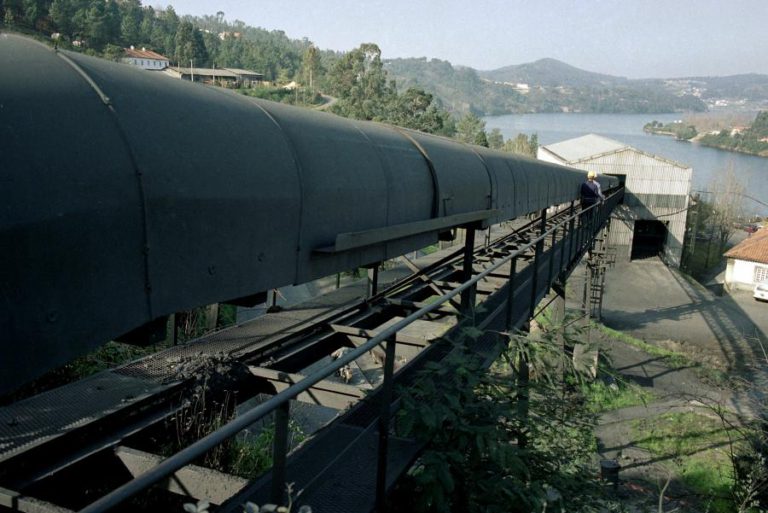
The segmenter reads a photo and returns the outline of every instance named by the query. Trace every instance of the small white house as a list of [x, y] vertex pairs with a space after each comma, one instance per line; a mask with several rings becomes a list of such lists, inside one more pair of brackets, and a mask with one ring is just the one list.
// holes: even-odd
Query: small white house
[[730, 290], [746, 289], [752, 290], [755, 284], [761, 282], [768, 282], [768, 228], [763, 228], [754, 233], [746, 239], [732, 248], [724, 255], [727, 259], [727, 264], [725, 278], [725, 286]]
[[148, 70], [163, 70], [169, 66], [169, 59], [162, 55], [142, 47], [141, 50], [135, 49], [133, 45], [129, 48], [125, 48], [124, 53], [123, 62]]

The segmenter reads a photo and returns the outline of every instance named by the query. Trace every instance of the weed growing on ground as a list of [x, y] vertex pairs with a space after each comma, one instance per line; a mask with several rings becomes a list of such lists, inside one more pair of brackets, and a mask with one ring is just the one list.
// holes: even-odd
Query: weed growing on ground
[[700, 496], [704, 502], [709, 503], [712, 513], [725, 513], [735, 511], [730, 492], [734, 479], [729, 453], [732, 442], [727, 429], [719, 419], [693, 412], [674, 412], [635, 421], [633, 426], [635, 445], [649, 451], [654, 457], [666, 462], [672, 472], [680, 477], [683, 483]]
[[[200, 463], [206, 467], [248, 479], [254, 479], [272, 466], [273, 460], [274, 422], [267, 420], [260, 428], [252, 433], [245, 433], [229, 439], [207, 452]], [[208, 397], [207, 385], [204, 381], [196, 393], [174, 417], [176, 440], [163, 452], [173, 454], [217, 430], [235, 417], [235, 400], [229, 392], [224, 392], [223, 396], [215, 398]], [[305, 440], [306, 436], [298, 423], [291, 419], [289, 423], [289, 447], [295, 447]]]
[[580, 390], [585, 399], [585, 405], [588, 410], [594, 413], [600, 413], [635, 406], [646, 405], [654, 399], [654, 394], [633, 383], [627, 381], [618, 376], [610, 376], [607, 380], [599, 375], [596, 381], [581, 383]]
[[672, 369], [676, 369], [699, 366], [699, 364], [694, 362], [681, 353], [662, 348], [648, 343], [642, 340], [613, 329], [601, 324], [594, 323], [593, 327], [599, 330], [609, 337], [622, 342], [639, 349], [651, 355], [661, 357], [665, 364]]

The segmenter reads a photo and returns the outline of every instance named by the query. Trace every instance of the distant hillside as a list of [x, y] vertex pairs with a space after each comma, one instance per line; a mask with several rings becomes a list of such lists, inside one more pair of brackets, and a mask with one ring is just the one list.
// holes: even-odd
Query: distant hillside
[[498, 70], [479, 72], [471, 68], [452, 66], [450, 62], [434, 59], [413, 58], [388, 60], [385, 67], [401, 89], [415, 85], [433, 93], [449, 109], [460, 112], [472, 111], [479, 114], [492, 115], [508, 113], [547, 112], [649, 113], [706, 110], [706, 105], [688, 91], [670, 87], [661, 80], [632, 81], [622, 77], [614, 77], [582, 70], [553, 59], [543, 59], [532, 63], [502, 68]]
[[479, 76], [488, 80], [496, 82], [521, 83], [552, 87], [562, 86], [575, 87], [590, 87], [624, 85], [629, 81], [625, 78], [585, 71], [554, 59], [546, 58], [530, 63], [509, 66], [489, 71], [478, 71]]
[[704, 90], [702, 96], [704, 98], [740, 98], [753, 101], [768, 100], [768, 75], [756, 74], [742, 74], [723, 77], [691, 77], [686, 79], [693, 83], [700, 85]]
[[526, 101], [522, 94], [509, 87], [499, 87], [492, 83], [482, 80], [474, 69], [466, 67], [455, 67], [449, 62], [436, 59], [428, 60], [424, 58], [391, 59], [385, 62], [385, 67], [391, 77], [396, 79], [398, 88], [419, 87], [435, 94], [445, 107], [453, 111], [464, 112], [473, 111], [477, 113], [493, 115], [514, 112], [524, 112]]

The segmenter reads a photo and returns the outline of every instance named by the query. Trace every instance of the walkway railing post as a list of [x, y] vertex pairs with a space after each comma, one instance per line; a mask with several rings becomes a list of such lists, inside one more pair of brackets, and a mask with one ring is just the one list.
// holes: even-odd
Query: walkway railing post
[[[517, 402], [517, 413], [520, 423], [520, 428], [517, 438], [518, 447], [523, 449], [527, 446], [528, 440], [528, 433], [529, 393], [529, 383], [530, 379], [529, 370], [529, 363], [527, 353], [527, 341], [523, 340], [521, 343], [522, 348], [519, 352], [517, 360], [517, 378], [516, 382]], [[520, 331], [520, 337], [527, 336], [530, 331], [530, 320], [523, 325]]]
[[549, 253], [549, 266], [548, 287], [552, 285], [553, 281], [554, 263], [555, 256], [556, 240], [558, 229], [559, 228], [555, 227], [552, 232], [551, 245]]
[[563, 224], [562, 228], [563, 230], [561, 238], [560, 258], [560, 262], [558, 276], [559, 277], [563, 271], [565, 267], [566, 260], [565, 259], [565, 251], [566, 241], [568, 234], [567, 226]]
[[[530, 320], [534, 317], [536, 302], [536, 297], [537, 293], [540, 258], [543, 250], [543, 239], [537, 242], [535, 246], [535, 251], [532, 269], [531, 288], [531, 296], [529, 318]], [[540, 230], [539, 234], [540, 236], [544, 234], [546, 230], [546, 209], [542, 209], [540, 220]]]
[[394, 335], [385, 340], [385, 350], [384, 373], [381, 394], [381, 409], [379, 419], [379, 425], [378, 429], [379, 433], [377, 466], [376, 489], [376, 512], [381, 513], [386, 512], [386, 481], [388, 450], [389, 430], [393, 385], [394, 362], [396, 354], [396, 339]]
[[274, 413], [275, 430], [274, 434], [273, 449], [273, 460], [271, 490], [271, 501], [277, 505], [284, 505], [286, 486], [286, 469], [288, 446], [289, 425], [290, 413], [290, 402], [285, 402], [278, 407]]
[[508, 283], [508, 290], [506, 310], [506, 321], [505, 325], [507, 330], [511, 330], [513, 325], [513, 318], [512, 320], [514, 302], [515, 282], [517, 262], [517, 258], [515, 255], [510, 262], [510, 271]]
[[[473, 272], [475, 233], [475, 227], [467, 227], [466, 231], [464, 253], [463, 260], [462, 281], [465, 282], [472, 279]], [[462, 314], [468, 318], [474, 319], [475, 300], [476, 290], [476, 285], [473, 285], [461, 293], [461, 306]]]
[[573, 258], [573, 249], [575, 237], [576, 237], [575, 228], [576, 219], [575, 214], [575, 203], [573, 200], [571, 203], [570, 212], [572, 216], [569, 222], [568, 228], [569, 246], [569, 254], [568, 259], [569, 265]]

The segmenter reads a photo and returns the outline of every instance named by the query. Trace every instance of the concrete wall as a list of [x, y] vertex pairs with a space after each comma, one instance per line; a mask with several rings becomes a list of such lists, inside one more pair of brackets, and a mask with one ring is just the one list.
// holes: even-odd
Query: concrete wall
[[752, 290], [755, 284], [755, 279], [758, 269], [762, 270], [761, 275], [768, 275], [768, 265], [758, 263], [749, 261], [728, 258], [725, 277], [725, 286], [730, 290]]

